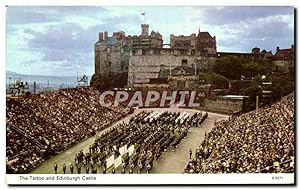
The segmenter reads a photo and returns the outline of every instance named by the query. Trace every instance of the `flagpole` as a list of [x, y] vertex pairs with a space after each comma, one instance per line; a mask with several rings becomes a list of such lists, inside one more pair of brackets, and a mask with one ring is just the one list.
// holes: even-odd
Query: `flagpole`
[[143, 16], [143, 20], [144, 24], [146, 24], [145, 19], [145, 13], [144, 11], [141, 15]]

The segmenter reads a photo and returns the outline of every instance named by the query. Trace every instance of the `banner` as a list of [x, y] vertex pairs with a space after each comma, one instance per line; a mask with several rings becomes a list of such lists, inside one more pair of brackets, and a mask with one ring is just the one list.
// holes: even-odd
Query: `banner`
[[106, 159], [107, 168], [110, 168], [113, 164], [114, 166], [114, 155], [111, 155], [110, 157]]
[[115, 158], [114, 164], [115, 169], [116, 168], [120, 166], [122, 163], [122, 156], [119, 156], [116, 160]]
[[131, 145], [128, 149], [129, 156], [131, 156], [134, 152], [134, 145]]
[[127, 145], [122, 146], [124, 147], [119, 148], [119, 151], [121, 155], [124, 155], [127, 151]]

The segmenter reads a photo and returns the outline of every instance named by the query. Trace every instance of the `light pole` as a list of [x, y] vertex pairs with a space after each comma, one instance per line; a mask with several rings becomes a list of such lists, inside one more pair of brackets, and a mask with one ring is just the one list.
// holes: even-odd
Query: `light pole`
[[[256, 95], [256, 111], [258, 110], [259, 106], [259, 96], [262, 96], [263, 99], [264, 95], [264, 90], [262, 85], [266, 84], [270, 84], [268, 83], [264, 83], [265, 79], [266, 81], [266, 76], [264, 75], [262, 75], [260, 84], [262, 84], [258, 86], [259, 90], [258, 95]], [[267, 90], [266, 92], [268, 92]]]
[[196, 77], [197, 73], [197, 66], [195, 62], [196, 61], [193, 62], [194, 66], [194, 74]]
[[260, 86], [258, 86], [259, 90], [258, 94], [259, 92], [259, 94], [256, 95], [256, 111], [258, 111], [259, 107], [259, 95], [260, 95], [262, 91], [262, 87]]

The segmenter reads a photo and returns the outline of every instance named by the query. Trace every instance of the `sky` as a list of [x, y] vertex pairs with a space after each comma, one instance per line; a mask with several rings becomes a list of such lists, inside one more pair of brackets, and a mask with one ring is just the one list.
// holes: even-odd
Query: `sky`
[[[77, 73], [90, 75], [94, 74], [94, 45], [98, 38], [98, 32], [107, 31], [110, 37], [114, 31], [123, 31], [128, 35], [139, 35], [141, 31], [141, 23], [149, 23], [149, 29], [160, 32], [163, 37], [164, 43], [169, 43], [170, 34], [179, 35], [189, 35], [193, 33], [197, 34], [198, 30], [207, 31], [217, 39], [217, 51], [236, 52], [250, 52], [254, 46], [275, 53], [277, 45], [281, 48], [289, 48], [294, 42], [294, 7], [221, 7], [177, 6], [125, 6], [121, 7], [73, 6], [45, 6], [41, 7], [35, 6], [8, 6], [6, 14], [6, 70], [22, 74], [62, 76], [76, 76]], [[145, 16], [140, 15], [145, 11]]]

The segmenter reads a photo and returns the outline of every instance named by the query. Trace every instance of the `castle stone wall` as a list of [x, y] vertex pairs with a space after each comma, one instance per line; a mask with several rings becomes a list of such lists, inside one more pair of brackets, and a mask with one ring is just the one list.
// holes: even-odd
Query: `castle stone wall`
[[223, 113], [231, 114], [239, 112], [243, 110], [243, 100], [241, 99], [233, 99], [218, 97], [214, 97], [216, 98], [205, 98], [203, 102], [200, 106], [210, 111], [222, 112]]

